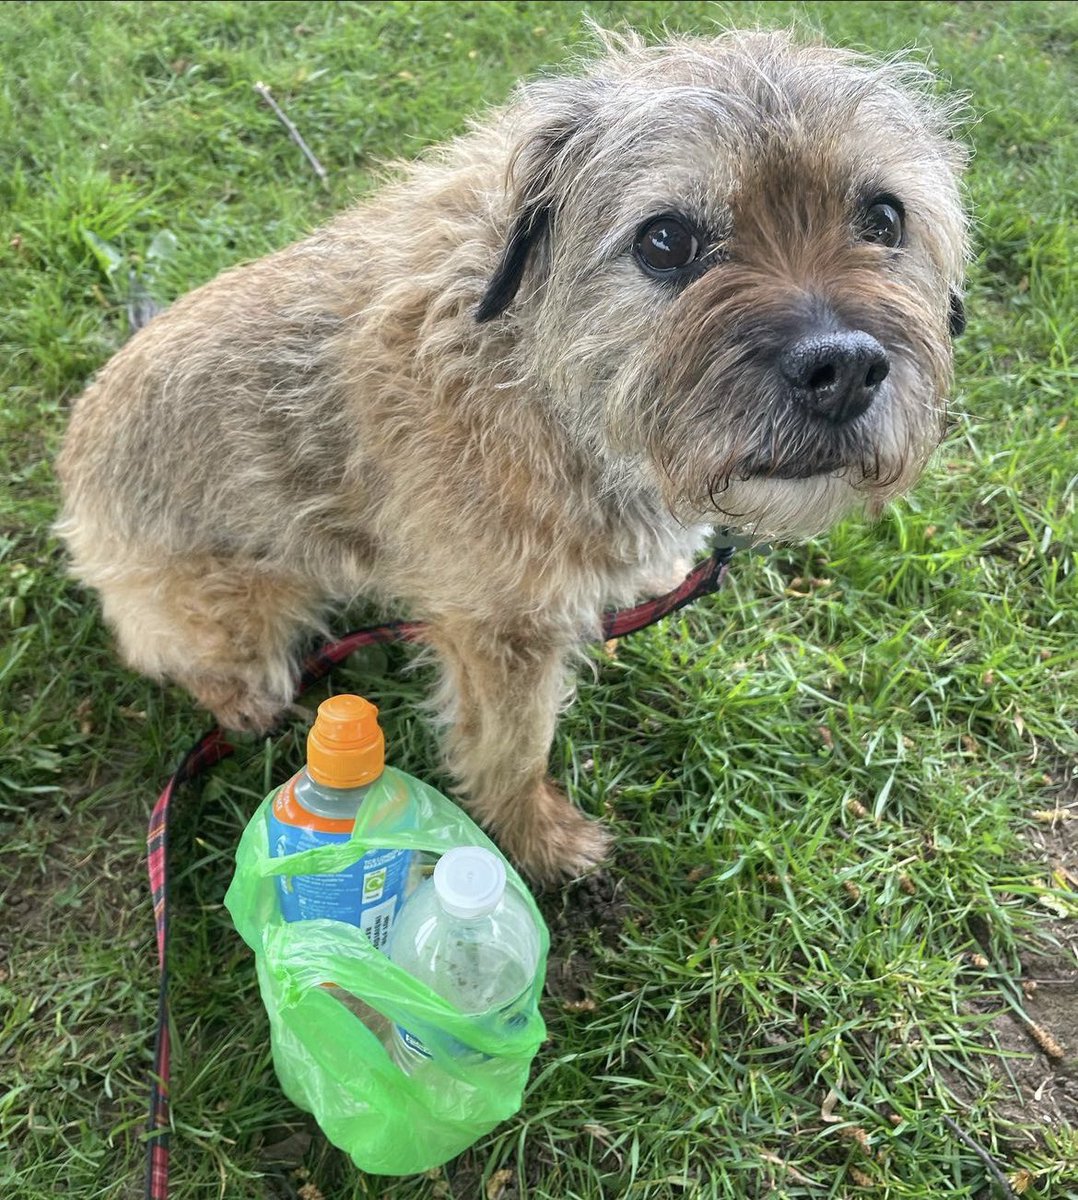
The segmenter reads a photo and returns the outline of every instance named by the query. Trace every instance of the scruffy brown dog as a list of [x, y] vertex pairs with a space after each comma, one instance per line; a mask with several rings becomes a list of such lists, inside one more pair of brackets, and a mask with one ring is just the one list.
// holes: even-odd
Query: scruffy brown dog
[[814, 534], [854, 508], [875, 512], [914, 481], [941, 434], [965, 254], [965, 222], [957, 178], [963, 158], [925, 73], [766, 32], [653, 45], [613, 35], [582, 75], [535, 81], [459, 139], [400, 169], [402, 178], [299, 244], [230, 271], [174, 304], [118, 352], [77, 403], [59, 465], [66, 501], [60, 525], [80, 578], [98, 590], [127, 662], [149, 675], [175, 679], [230, 728], [267, 729], [292, 697], [297, 639], [319, 625], [329, 606], [364, 594], [425, 619], [442, 674], [435, 705], [446, 726], [446, 754], [468, 806], [536, 879], [577, 874], [602, 858], [606, 837], [546, 777], [547, 758], [573, 647], [596, 631], [603, 606], [628, 602], [678, 576], [713, 521], [765, 538]]

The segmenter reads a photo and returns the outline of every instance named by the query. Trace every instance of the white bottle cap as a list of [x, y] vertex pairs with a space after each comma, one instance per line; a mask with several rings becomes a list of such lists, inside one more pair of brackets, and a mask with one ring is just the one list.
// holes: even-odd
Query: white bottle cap
[[433, 873], [434, 888], [442, 907], [451, 915], [467, 919], [482, 917], [491, 912], [501, 900], [506, 887], [506, 873], [504, 863], [497, 855], [480, 847], [462, 846], [450, 849], [438, 860]]

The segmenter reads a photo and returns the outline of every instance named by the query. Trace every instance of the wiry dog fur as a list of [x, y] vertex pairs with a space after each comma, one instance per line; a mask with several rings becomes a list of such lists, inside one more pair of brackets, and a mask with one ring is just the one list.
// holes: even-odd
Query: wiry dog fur
[[[600, 611], [673, 581], [713, 522], [739, 526], [760, 537], [811, 535], [853, 509], [875, 510], [913, 483], [941, 434], [965, 252], [965, 224], [957, 179], [962, 159], [925, 72], [762, 32], [647, 46], [634, 38], [607, 38], [604, 54], [577, 76], [538, 80], [454, 142], [401, 169], [399, 180], [300, 243], [223, 275], [177, 302], [112, 358], [77, 403], [59, 465], [66, 500], [60, 525], [80, 578], [98, 590], [127, 662], [142, 672], [179, 681], [227, 727], [268, 728], [291, 697], [297, 639], [320, 625], [328, 607], [364, 594], [425, 619], [442, 674], [436, 704], [446, 726], [446, 757], [473, 812], [536, 878], [575, 874], [601, 858], [606, 837], [546, 778], [546, 762], [573, 646], [596, 631]], [[819, 418], [791, 397], [774, 362], [792, 338], [813, 322], [870, 333], [888, 353], [891, 370], [866, 412], [842, 423]], [[706, 238], [697, 268], [673, 282], [642, 270], [633, 242], [649, 217], [685, 213]], [[897, 198], [905, 213], [904, 243], [893, 249], [863, 239], [859, 222], [870, 196]]]

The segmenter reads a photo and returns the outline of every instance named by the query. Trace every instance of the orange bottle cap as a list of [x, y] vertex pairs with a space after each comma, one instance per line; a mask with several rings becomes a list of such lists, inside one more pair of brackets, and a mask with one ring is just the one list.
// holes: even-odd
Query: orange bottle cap
[[307, 769], [314, 782], [325, 786], [339, 788], [355, 788], [371, 782], [382, 774], [385, 762], [383, 733], [377, 719], [378, 710], [374, 705], [359, 696], [345, 694], [329, 698], [319, 705], [316, 718], [307, 738]]

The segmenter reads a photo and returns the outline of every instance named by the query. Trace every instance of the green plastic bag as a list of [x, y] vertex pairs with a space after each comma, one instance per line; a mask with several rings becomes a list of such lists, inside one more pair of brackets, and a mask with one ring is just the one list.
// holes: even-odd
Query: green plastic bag
[[[345, 868], [370, 849], [403, 848], [440, 854], [456, 845], [479, 845], [505, 858], [458, 806], [421, 781], [388, 767], [363, 802], [351, 840], [279, 858], [270, 857], [266, 817], [275, 792], [260, 806], [244, 832], [237, 851], [236, 871], [224, 901], [240, 934], [254, 952], [261, 993], [270, 1021], [273, 1062], [283, 1090], [293, 1103], [314, 1115], [324, 1134], [364, 1171], [393, 1175], [418, 1173], [444, 1163], [519, 1109], [531, 1062], [547, 1031], [537, 1008], [545, 973], [550, 936], [530, 893], [510, 864], [506, 863], [508, 882], [528, 905], [539, 932], [540, 956], [526, 1020], [515, 1019], [509, 1029], [497, 1012], [467, 1016], [394, 964], [356, 927], [329, 919], [288, 923], [281, 918], [273, 875], [330, 873]], [[349, 993], [392, 1024], [400, 1024], [425, 1042], [442, 1073], [436, 1094], [397, 1068], [373, 1030], [333, 994], [332, 986]], [[390, 832], [377, 828], [379, 811], [399, 810], [405, 788], [416, 827]], [[447, 1054], [436, 1031], [442, 1031], [480, 1052], [473, 1061]]]

